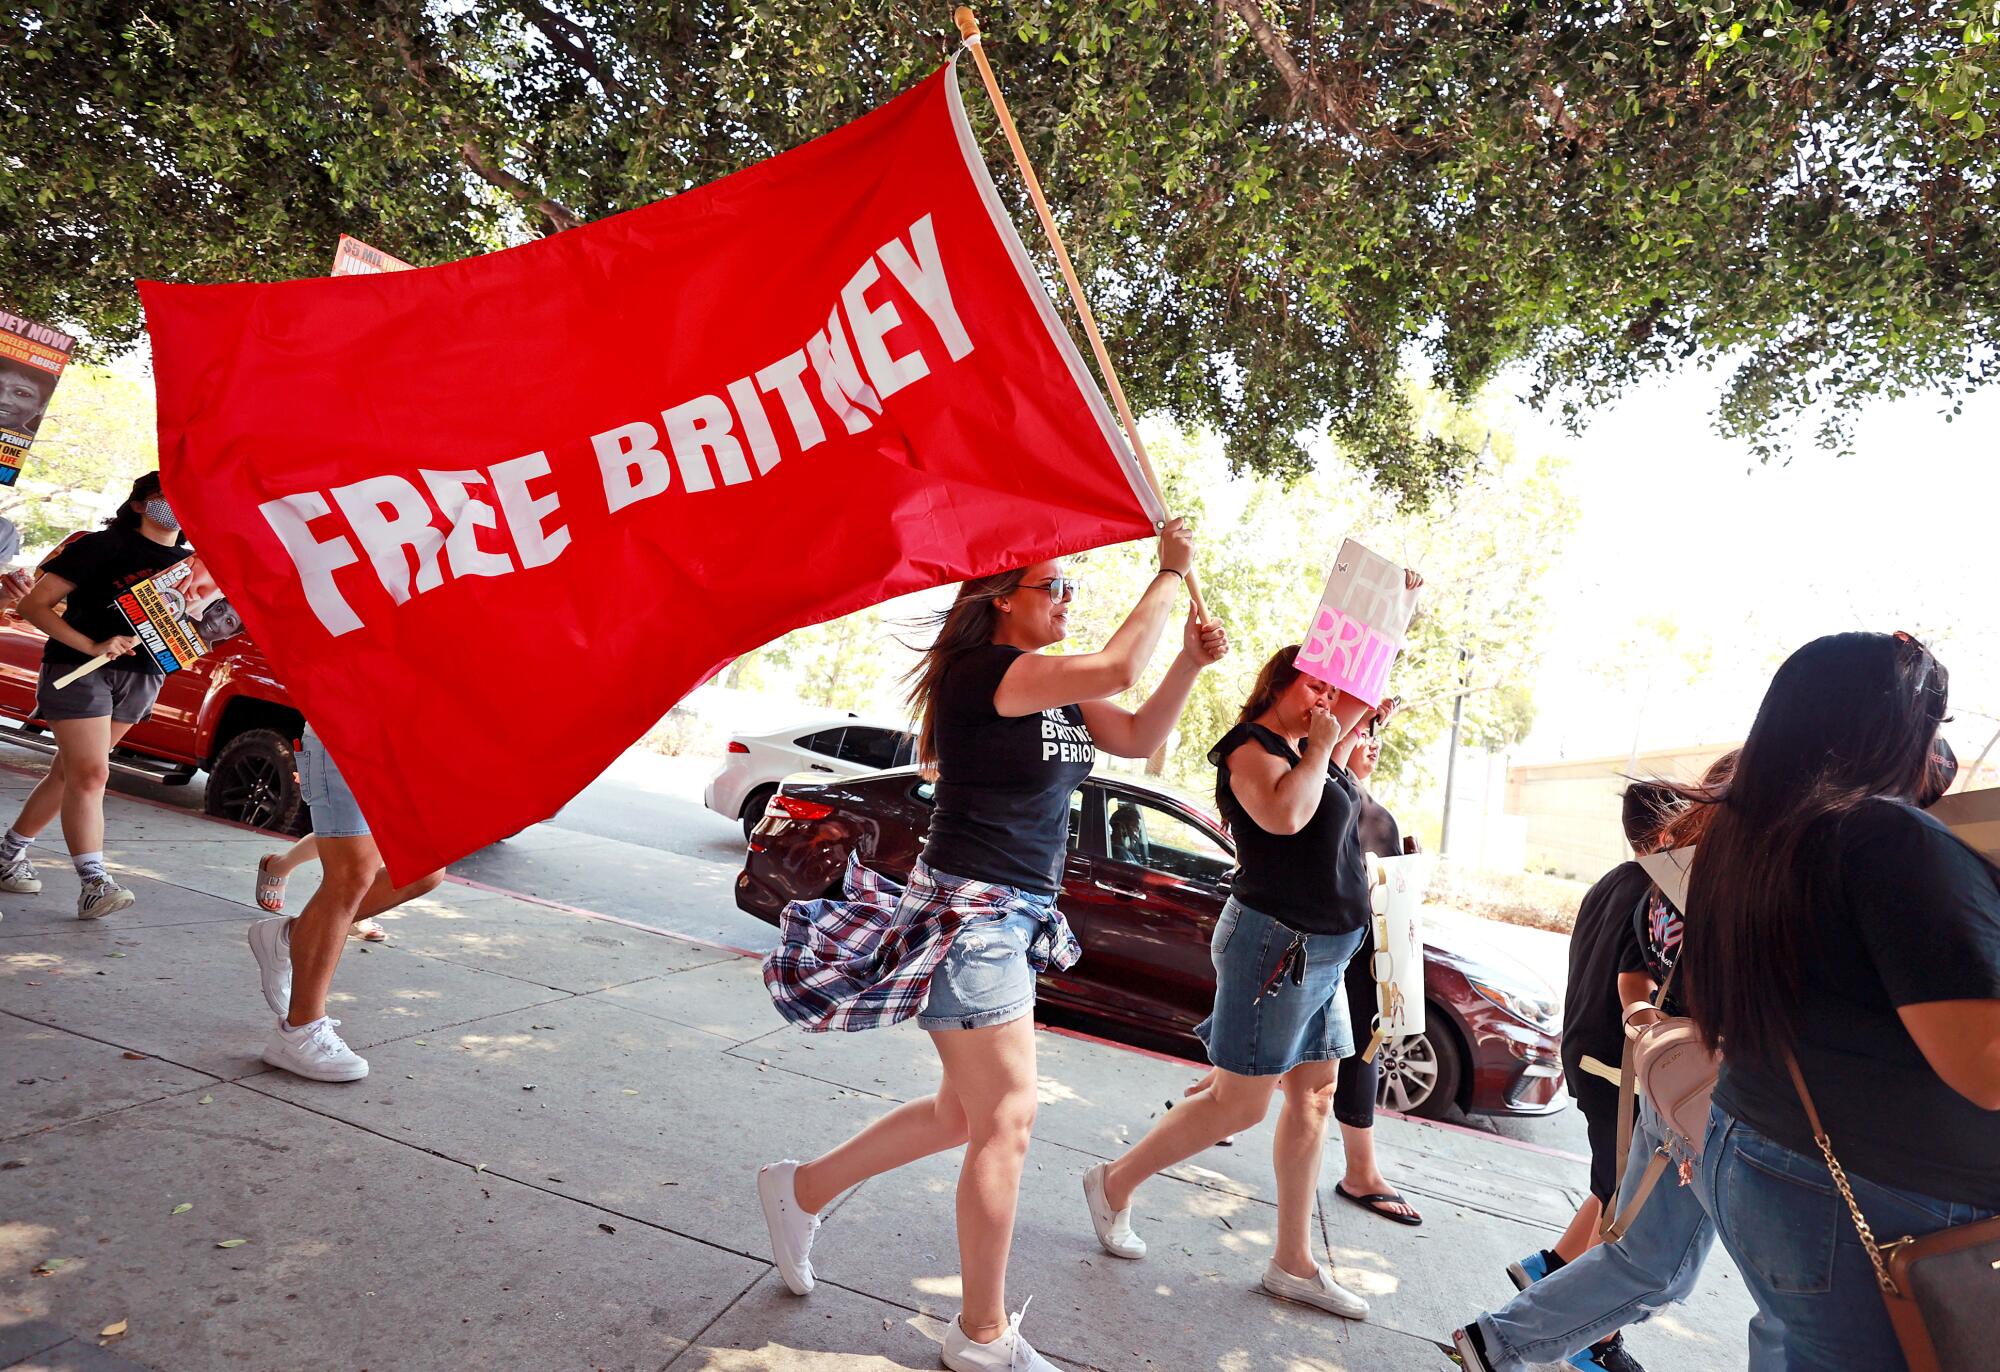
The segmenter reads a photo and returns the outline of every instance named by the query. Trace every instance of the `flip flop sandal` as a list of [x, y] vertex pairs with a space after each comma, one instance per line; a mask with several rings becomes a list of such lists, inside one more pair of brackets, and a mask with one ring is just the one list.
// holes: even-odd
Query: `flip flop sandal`
[[268, 873], [268, 864], [275, 855], [266, 855], [259, 860], [256, 874], [255, 903], [261, 909], [272, 914], [282, 914], [284, 910], [285, 894], [288, 878]]
[[1399, 1194], [1392, 1191], [1358, 1195], [1346, 1191], [1343, 1185], [1336, 1183], [1334, 1191], [1342, 1198], [1392, 1222], [1414, 1227], [1422, 1224], [1422, 1216], [1415, 1214], [1400, 1214], [1384, 1207], [1390, 1204], [1410, 1205], [1408, 1201]]
[[350, 928], [349, 936], [358, 938], [368, 942], [384, 942], [387, 937], [386, 931], [373, 918], [357, 922]]

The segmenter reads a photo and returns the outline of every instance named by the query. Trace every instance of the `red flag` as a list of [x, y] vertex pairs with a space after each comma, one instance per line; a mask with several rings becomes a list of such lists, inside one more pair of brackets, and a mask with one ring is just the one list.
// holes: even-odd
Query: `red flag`
[[153, 344], [164, 488], [229, 598], [343, 769], [398, 881], [441, 865], [552, 814], [719, 665], [785, 631], [939, 584], [1149, 534], [1160, 512], [1010, 225], [971, 137], [949, 66], [888, 105], [801, 148], [671, 199], [497, 254], [401, 273], [252, 285], [140, 284]]

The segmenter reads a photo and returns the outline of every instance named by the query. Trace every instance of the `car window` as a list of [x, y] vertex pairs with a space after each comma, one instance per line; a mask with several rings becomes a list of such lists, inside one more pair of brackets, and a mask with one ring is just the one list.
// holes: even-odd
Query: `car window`
[[847, 726], [842, 734], [837, 755], [844, 760], [872, 769], [880, 770], [896, 765], [898, 742], [902, 735], [897, 731], [884, 728], [864, 726]]
[[914, 763], [918, 741], [916, 735], [906, 732], [898, 732], [893, 762], [889, 765], [897, 767], [907, 766]]
[[1206, 831], [1166, 809], [1121, 795], [1109, 795], [1108, 852], [1112, 859], [1183, 879], [1215, 886], [1234, 865], [1233, 859]]
[[1072, 794], [1070, 803], [1067, 844], [1070, 852], [1079, 852], [1083, 851], [1084, 801], [1083, 789], [1079, 786]]
[[842, 736], [845, 730], [842, 726], [823, 730], [795, 739], [796, 746], [828, 756], [839, 756]]

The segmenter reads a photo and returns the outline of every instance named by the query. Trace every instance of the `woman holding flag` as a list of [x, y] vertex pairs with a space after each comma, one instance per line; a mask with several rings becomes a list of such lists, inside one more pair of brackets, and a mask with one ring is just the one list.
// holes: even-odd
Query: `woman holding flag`
[[[1278, 1238], [1261, 1283], [1270, 1294], [1358, 1320], [1369, 1313], [1365, 1300], [1338, 1284], [1316, 1256], [1311, 1237], [1321, 1159], [1334, 1100], [1337, 1060], [1356, 1052], [1342, 976], [1364, 938], [1370, 905], [1358, 824], [1360, 789], [1345, 768], [1367, 725], [1378, 723], [1395, 702], [1374, 707], [1301, 670], [1296, 645], [1281, 649], [1264, 664], [1236, 724], [1208, 754], [1218, 770], [1216, 802], [1237, 844], [1238, 872], [1210, 942], [1217, 982], [1214, 1012], [1197, 1028], [1216, 1071], [1120, 1158], [1086, 1171], [1082, 1184], [1093, 1228], [1107, 1253], [1133, 1261], [1144, 1257], [1147, 1244], [1131, 1227], [1132, 1196], [1149, 1177], [1263, 1121], [1276, 1090], [1285, 1094], [1272, 1151], [1277, 1183]], [[1421, 584], [1415, 573], [1405, 573], [1410, 590]]]
[[[149, 716], [164, 678], [157, 664], [142, 651], [116, 604], [120, 592], [188, 556], [177, 519], [162, 492], [160, 474], [151, 471], [137, 478], [125, 503], [102, 530], [75, 537], [57, 550], [17, 609], [21, 616], [48, 636], [37, 692], [37, 712], [57, 738], [56, 758], [0, 844], [0, 891], [33, 894], [42, 887], [26, 848], [57, 814], [80, 881], [78, 919], [97, 919], [133, 905], [135, 896], [112, 879], [105, 866], [103, 801], [111, 751], [133, 726]], [[101, 655], [111, 660], [66, 685], [57, 684]]]
[[782, 944], [765, 963], [765, 980], [782, 1015], [810, 1030], [860, 1029], [916, 1017], [938, 1052], [943, 1074], [936, 1092], [903, 1105], [813, 1162], [775, 1162], [759, 1170], [758, 1187], [778, 1268], [790, 1290], [804, 1296], [815, 1285], [810, 1253], [821, 1212], [846, 1189], [923, 1157], [965, 1145], [956, 1202], [964, 1306], [943, 1340], [943, 1363], [957, 1372], [1054, 1372], [1023, 1338], [1005, 1303], [1005, 1276], [1019, 1187], [1037, 1106], [1033, 1005], [1036, 972], [1073, 965], [1080, 950], [1057, 905], [1073, 792], [1089, 772], [1098, 746], [1120, 756], [1147, 757], [1166, 742], [1199, 672], [1228, 651], [1222, 628], [1189, 614], [1180, 653], [1153, 694], [1134, 711], [1111, 702], [1138, 682], [1153, 654], [1192, 562], [1192, 534], [1176, 519], [1160, 534], [1160, 569], [1125, 622], [1097, 652], [1053, 657], [1041, 651], [1062, 641], [1077, 582], [1054, 560], [964, 583], [913, 676], [911, 703], [922, 719], [918, 759], [937, 770], [936, 806], [924, 852], [904, 889], [850, 861], [845, 900], [796, 903], [782, 913]]

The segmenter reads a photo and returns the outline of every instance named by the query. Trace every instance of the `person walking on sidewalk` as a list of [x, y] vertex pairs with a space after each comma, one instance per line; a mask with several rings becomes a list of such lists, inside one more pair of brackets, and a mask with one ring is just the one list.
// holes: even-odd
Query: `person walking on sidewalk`
[[[57, 815], [79, 880], [78, 919], [97, 919], [130, 907], [137, 898], [114, 881], [105, 866], [103, 801], [112, 750], [133, 726], [149, 717], [164, 678], [159, 666], [140, 646], [115, 604], [119, 593], [187, 556], [175, 514], [162, 493], [159, 474], [151, 471], [136, 479], [126, 502], [102, 530], [71, 539], [46, 561], [37, 580], [20, 602], [17, 613], [48, 636], [37, 688], [37, 715], [48, 724], [57, 744], [56, 757], [0, 843], [0, 891], [33, 895], [43, 888], [26, 849]], [[100, 655], [111, 658], [103, 667], [63, 687], [55, 683]]]
[[[255, 877], [255, 903], [269, 914], [282, 914], [285, 909], [288, 877], [301, 866], [319, 860], [317, 836], [309, 831], [282, 854], [267, 854], [260, 858]], [[370, 942], [386, 941], [387, 933], [375, 918], [363, 918], [349, 927], [348, 936]]]
[[[1421, 1213], [1390, 1185], [1379, 1167], [1373, 1127], [1380, 1074], [1379, 1061], [1356, 1053], [1337, 1071], [1332, 1108], [1342, 1141], [1345, 1165], [1343, 1175], [1333, 1188], [1339, 1197], [1401, 1225], [1421, 1226]], [[1383, 859], [1404, 855], [1404, 842], [1397, 820], [1365, 788], [1381, 759], [1380, 717], [1366, 717], [1347, 767], [1359, 791], [1356, 816], [1357, 833], [1362, 851]], [[1373, 918], [1364, 919], [1362, 941], [1348, 963], [1343, 980], [1350, 1024], [1356, 1040], [1366, 1040], [1379, 1008], [1379, 986], [1373, 969]]]
[[366, 821], [338, 766], [308, 723], [298, 756], [302, 791], [314, 821], [317, 854], [322, 867], [322, 883], [296, 919], [280, 915], [251, 923], [247, 935], [267, 1004], [278, 1019], [263, 1049], [262, 1060], [271, 1066], [319, 1081], [344, 1082], [364, 1079], [370, 1067], [337, 1033], [341, 1021], [327, 1017], [325, 1004], [349, 929], [358, 923], [430, 892], [442, 881], [442, 870], [430, 873], [403, 887], [394, 887]]
[[1086, 1171], [1082, 1184], [1091, 1222], [1102, 1247], [1117, 1258], [1142, 1259], [1147, 1245], [1131, 1226], [1132, 1196], [1146, 1179], [1263, 1120], [1275, 1090], [1285, 1093], [1272, 1154], [1277, 1181], [1278, 1239], [1261, 1283], [1268, 1293], [1349, 1318], [1366, 1318], [1367, 1302], [1338, 1284], [1316, 1257], [1311, 1237], [1323, 1147], [1334, 1095], [1338, 1059], [1356, 1052], [1342, 977], [1362, 939], [1370, 905], [1357, 824], [1359, 788], [1344, 769], [1364, 723], [1381, 712], [1298, 669], [1293, 645], [1274, 654], [1262, 668], [1237, 723], [1208, 754], [1218, 770], [1216, 802], [1237, 844], [1238, 870], [1210, 943], [1217, 983], [1213, 1013], [1196, 1028], [1216, 1069], [1212, 1082], [1159, 1119], [1142, 1139], [1119, 1158]]
[[794, 903], [781, 915], [781, 944], [765, 963], [765, 980], [782, 1015], [809, 1030], [862, 1029], [914, 1017], [933, 1041], [943, 1072], [936, 1092], [899, 1107], [816, 1160], [768, 1163], [756, 1177], [777, 1268], [793, 1294], [809, 1294], [816, 1280], [810, 1254], [822, 1211], [846, 1189], [918, 1159], [964, 1145], [956, 1208], [963, 1305], [944, 1337], [942, 1361], [956, 1372], [1055, 1372], [1020, 1333], [1020, 1313], [1009, 1317], [1004, 1284], [1019, 1189], [1038, 1101], [1033, 1013], [1037, 971], [1074, 965], [1079, 947], [1057, 906], [1073, 793], [1091, 769], [1097, 747], [1121, 756], [1145, 758], [1166, 742], [1198, 674], [1228, 651], [1224, 631], [1189, 614], [1180, 652], [1151, 697], [1132, 711], [1111, 702], [1138, 682], [1157, 645], [1192, 560], [1191, 533], [1176, 519], [1159, 537], [1160, 570], [1122, 625], [1097, 652], [1052, 657], [1041, 650], [1063, 641], [1077, 582], [1054, 560], [964, 583], [915, 673], [910, 703], [922, 715], [918, 759], [936, 770], [936, 803], [923, 855], [903, 888], [850, 860], [845, 900]]

